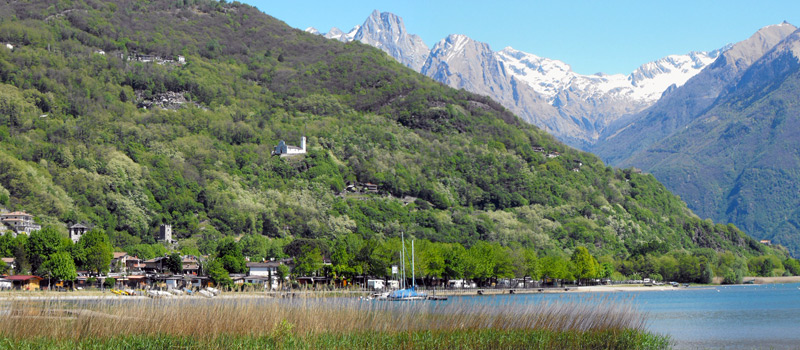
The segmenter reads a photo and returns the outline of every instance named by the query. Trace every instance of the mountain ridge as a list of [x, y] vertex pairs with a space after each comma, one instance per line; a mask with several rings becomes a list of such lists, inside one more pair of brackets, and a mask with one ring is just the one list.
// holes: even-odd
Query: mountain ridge
[[[437, 67], [418, 67], [403, 60], [408, 49], [392, 48], [397, 38], [391, 36], [381, 39], [372, 38], [363, 42], [380, 48], [410, 67], [451, 86], [486, 95], [499, 101], [525, 120], [550, 132], [566, 143], [582, 149], [590, 149], [607, 127], [623, 116], [637, 112], [654, 103], [671, 86], [679, 86], [716, 58], [727, 47], [709, 52], [692, 52], [686, 55], [672, 55], [642, 65], [628, 75], [617, 74], [609, 75], [605, 74], [583, 75], [573, 72], [567, 63], [541, 57], [508, 47], [496, 52], [485, 46], [493, 55], [468, 56], [463, 53], [450, 52], [449, 56], [459, 56], [462, 62], [458, 67], [495, 66], [501, 61], [503, 68], [485, 72], [491, 76], [464, 78], [450, 78], [459, 74], [470, 76], [471, 72], [460, 72], [454, 68], [447, 74], [437, 71], [439, 63], [430, 61]], [[405, 28], [400, 18], [390, 13], [381, 13], [376, 10], [364, 21], [374, 27], [387, 28], [380, 33], [392, 32], [392, 28]], [[420, 46], [416, 46], [416, 57], [422, 56]], [[456, 51], [460, 46], [450, 46], [447, 50]], [[443, 48], [430, 48], [442, 52]], [[527, 89], [521, 88], [522, 84], [527, 85]]]
[[[796, 131], [800, 126], [796, 117], [800, 110], [795, 102], [800, 82], [800, 31], [794, 30], [755, 60], [739, 55], [738, 60], [726, 60], [740, 68], [752, 62], [726, 85], [718, 89], [721, 93], [707, 109], [698, 113], [683, 127], [627, 160], [625, 164], [633, 164], [651, 172], [679, 194], [699, 215], [721, 221], [731, 222], [746, 229], [753, 236], [786, 245], [794, 255], [800, 254], [800, 238], [797, 234], [796, 209], [800, 203], [797, 199], [800, 164], [795, 150], [799, 148], [800, 135]], [[763, 49], [764, 45], [748, 45], [749, 48]]]

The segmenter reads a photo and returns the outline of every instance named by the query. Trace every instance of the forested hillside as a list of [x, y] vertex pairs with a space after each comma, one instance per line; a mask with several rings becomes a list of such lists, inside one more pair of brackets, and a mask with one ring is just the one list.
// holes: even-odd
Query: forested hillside
[[[239, 236], [246, 254], [260, 258], [296, 252], [292, 247], [313, 246], [343, 263], [378, 254], [382, 245], [404, 234], [444, 247], [526, 249], [542, 256], [570, 256], [579, 245], [627, 274], [655, 270], [652, 258], [693, 259], [696, 266], [714, 265], [717, 275], [741, 267], [745, 258], [768, 253], [783, 258], [783, 252], [763, 246], [734, 227], [700, 220], [651, 176], [608, 167], [592, 155], [568, 148], [487, 98], [448, 88], [402, 66], [379, 50], [356, 42], [345, 44], [296, 30], [250, 6], [209, 1], [119, 1], [3, 2], [0, 6], [0, 43], [0, 61], [0, 204], [11, 210], [26, 210], [44, 224], [87, 222], [108, 233], [114, 246], [128, 250], [152, 242], [159, 223], [172, 224], [182, 250], [214, 255], [221, 236]], [[286, 158], [271, 156], [272, 149], [281, 139], [296, 145], [304, 135], [308, 137], [308, 154]], [[375, 183], [378, 194], [346, 192], [347, 183]], [[263, 242], [263, 236], [286, 249], [256, 251], [245, 242]]]

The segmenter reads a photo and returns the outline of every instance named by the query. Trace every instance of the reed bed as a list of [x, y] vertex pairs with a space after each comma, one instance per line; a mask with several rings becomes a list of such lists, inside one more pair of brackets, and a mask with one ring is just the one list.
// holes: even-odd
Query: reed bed
[[477, 303], [474, 299], [461, 302], [405, 302], [361, 301], [348, 298], [253, 299], [198, 299], [67, 301], [10, 301], [0, 307], [0, 347], [23, 348], [153, 348], [158, 344], [173, 348], [371, 348], [378, 349], [392, 343], [392, 348], [470, 348], [550, 348], [554, 344], [577, 348], [661, 348], [669, 346], [669, 339], [647, 332], [645, 315], [635, 309], [633, 303], [602, 297], [577, 301], [569, 300], [535, 303]]

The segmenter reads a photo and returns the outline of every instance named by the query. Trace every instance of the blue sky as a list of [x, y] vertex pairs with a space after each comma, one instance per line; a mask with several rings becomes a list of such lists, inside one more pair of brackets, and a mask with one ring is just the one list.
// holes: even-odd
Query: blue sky
[[419, 35], [430, 46], [450, 34], [464, 34], [476, 40], [486, 42], [496, 51], [508, 46], [540, 56], [561, 60], [571, 65], [574, 71], [585, 75], [599, 72], [628, 74], [642, 64], [672, 54], [683, 54], [693, 51], [708, 51], [745, 39], [762, 27], [784, 21], [800, 26], [800, 1], [742, 1], [738, 0], [718, 1], [568, 1], [508, 1], [504, 0], [482, 1], [436, 1], [432, 0], [378, 1], [355, 0], [347, 1], [307, 1], [243, 0], [248, 3], [296, 28], [303, 29], [312, 26], [325, 33], [335, 25], [346, 32], [355, 25], [362, 24], [372, 11], [392, 12], [403, 18], [408, 32]]

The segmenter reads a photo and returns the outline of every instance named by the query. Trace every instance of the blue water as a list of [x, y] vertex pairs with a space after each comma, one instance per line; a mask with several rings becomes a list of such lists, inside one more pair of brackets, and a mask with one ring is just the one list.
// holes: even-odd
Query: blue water
[[640, 311], [647, 313], [648, 329], [654, 332], [671, 336], [677, 349], [711, 348], [738, 349], [770, 348], [777, 349], [800, 349], [800, 284], [724, 286], [704, 288], [679, 288], [681, 290], [659, 291], [590, 293], [536, 294], [523, 294], [475, 297], [453, 297], [449, 302], [501, 303], [510, 301], [522, 303], [562, 300], [598, 300], [598, 294], [606, 294], [613, 299], [632, 302]]

